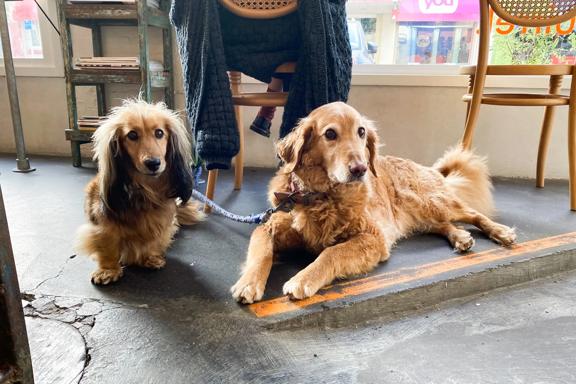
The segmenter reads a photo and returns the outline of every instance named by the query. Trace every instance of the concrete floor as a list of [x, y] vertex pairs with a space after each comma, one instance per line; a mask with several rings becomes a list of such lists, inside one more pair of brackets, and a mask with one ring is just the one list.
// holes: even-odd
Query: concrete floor
[[[233, 302], [227, 290], [236, 280], [252, 226], [231, 223], [215, 217], [195, 228], [182, 230], [169, 252], [167, 268], [157, 272], [129, 268], [119, 284], [103, 288], [92, 287], [88, 277], [95, 264], [85, 257], [75, 256], [73, 245], [74, 230], [84, 221], [82, 188], [96, 171], [88, 168], [74, 169], [67, 159], [32, 159], [37, 172], [25, 175], [11, 173], [13, 157], [0, 157], [0, 175], [22, 291], [26, 292], [26, 310], [36, 368], [37, 382], [130, 383], [346, 382], [443, 383], [575, 382], [576, 370], [575, 348], [576, 330], [576, 275], [569, 274], [482, 297], [468, 297], [449, 306], [392, 317], [353, 317], [353, 310], [372, 305], [373, 296], [388, 297], [390, 292], [385, 290], [308, 308], [307, 316], [321, 316], [332, 307], [348, 309], [334, 328], [329, 326], [273, 330], [257, 319], [250, 310]], [[567, 185], [560, 182], [549, 183], [544, 190], [537, 190], [528, 182], [501, 180], [496, 183], [496, 199], [502, 222], [517, 227], [521, 243], [576, 231], [576, 217], [568, 211]], [[391, 260], [368, 277], [373, 277], [419, 267], [423, 263], [450, 262], [456, 257], [443, 239], [432, 236], [419, 236], [401, 243], [393, 252]], [[235, 212], [250, 213], [265, 209], [264, 190], [272, 170], [247, 170], [245, 187], [240, 193], [230, 191], [230, 173], [224, 173], [217, 192], [217, 200]], [[303, 258], [301, 263], [285, 262], [274, 268], [266, 299], [275, 299], [284, 281], [308, 261]], [[488, 263], [433, 278], [437, 282], [499, 269]], [[576, 246], [572, 240], [528, 254], [536, 259], [544, 255], [569, 254]], [[497, 247], [476, 232], [476, 251], [496, 252]], [[42, 346], [70, 352], [59, 355], [58, 363], [50, 364]], [[52, 340], [62, 339], [67, 331], [65, 348], [57, 343], [38, 343], [49, 331], [54, 333]], [[434, 292], [420, 281], [398, 289], [422, 287]], [[539, 277], [533, 268], [522, 271], [523, 276]], [[506, 277], [520, 275], [519, 268], [506, 273]], [[456, 279], [460, 291], [469, 293], [462, 282]], [[504, 281], [503, 275], [494, 272], [495, 280]]]

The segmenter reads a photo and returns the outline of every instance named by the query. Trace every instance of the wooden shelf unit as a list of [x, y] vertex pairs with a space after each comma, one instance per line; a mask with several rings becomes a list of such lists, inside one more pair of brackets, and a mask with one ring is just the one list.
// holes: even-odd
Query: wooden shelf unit
[[[91, 141], [91, 135], [95, 129], [79, 129], [78, 124], [78, 116], [76, 94], [76, 86], [96, 86], [98, 113], [101, 117], [107, 113], [105, 90], [105, 84], [140, 84], [142, 97], [148, 101], [152, 101], [152, 90], [149, 66], [149, 48], [148, 27], [156, 27], [162, 29], [163, 41], [163, 61], [164, 71], [168, 73], [168, 85], [164, 88], [164, 99], [169, 108], [174, 108], [174, 89], [172, 49], [172, 29], [169, 19], [170, 0], [160, 0], [160, 9], [148, 6], [146, 0], [137, 0], [135, 4], [68, 4], [67, 0], [57, 0], [65, 71], [68, 114], [68, 127], [65, 131], [65, 136], [71, 143], [72, 160], [75, 167], [80, 167], [82, 163], [80, 145]], [[78, 69], [74, 67], [74, 60], [70, 25], [77, 25], [91, 29], [92, 35], [93, 53], [94, 57], [104, 56], [102, 46], [102, 28], [108, 26], [134, 26], [138, 28], [139, 59], [140, 66], [139, 70], [115, 69]]]
[[[137, 26], [140, 20], [139, 13], [139, 6], [137, 2], [134, 4], [64, 4], [63, 12], [66, 18], [73, 24], [84, 26], [92, 26], [94, 23], [108, 25], [130, 25]], [[167, 14], [168, 10], [164, 10], [146, 6], [147, 12], [143, 19], [148, 25], [161, 28], [170, 28], [170, 23]]]
[[140, 70], [112, 69], [92, 69], [94, 70], [86, 69], [72, 69], [70, 76], [71, 82], [76, 85], [105, 84], [115, 83], [126, 84], [137, 84], [141, 83], [141, 75]]

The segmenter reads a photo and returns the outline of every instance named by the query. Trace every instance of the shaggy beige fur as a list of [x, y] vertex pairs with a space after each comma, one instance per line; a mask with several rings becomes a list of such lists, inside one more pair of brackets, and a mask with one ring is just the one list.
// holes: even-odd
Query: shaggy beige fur
[[128, 100], [120, 107], [114, 109], [105, 123], [98, 128], [94, 135], [94, 158], [98, 163], [99, 173], [87, 186], [85, 209], [90, 222], [80, 227], [77, 237], [79, 250], [92, 256], [98, 262], [98, 268], [92, 275], [92, 282], [96, 284], [107, 284], [117, 281], [122, 275], [122, 265], [138, 265], [149, 268], [158, 269], [165, 266], [165, 252], [178, 228], [178, 224], [191, 225], [203, 218], [198, 202], [188, 202], [192, 190], [191, 159], [191, 145], [187, 130], [177, 115], [169, 110], [162, 103], [150, 104], [140, 100]]
[[484, 160], [470, 152], [456, 148], [449, 151], [432, 167], [426, 167], [405, 159], [377, 155], [378, 137], [372, 124], [351, 107], [343, 103], [331, 103], [315, 110], [296, 127], [294, 131], [278, 144], [278, 153], [285, 163], [270, 182], [269, 199], [274, 206], [278, 204], [273, 192], [286, 192], [296, 188], [304, 192], [326, 192], [326, 200], [310, 205], [297, 205], [291, 213], [275, 213], [269, 222], [256, 228], [251, 237], [246, 262], [241, 277], [231, 289], [233, 297], [240, 302], [251, 303], [262, 298], [275, 253], [290, 249], [301, 248], [318, 255], [315, 261], [286, 282], [283, 288], [285, 294], [297, 299], [309, 297], [337, 278], [344, 278], [369, 272], [379, 263], [388, 259], [391, 247], [400, 239], [416, 232], [430, 232], [444, 235], [458, 252], [467, 252], [475, 243], [469, 232], [455, 226], [455, 222], [474, 224], [495, 241], [506, 246], [512, 244], [516, 237], [513, 229], [494, 222], [489, 217], [493, 210], [490, 179]]

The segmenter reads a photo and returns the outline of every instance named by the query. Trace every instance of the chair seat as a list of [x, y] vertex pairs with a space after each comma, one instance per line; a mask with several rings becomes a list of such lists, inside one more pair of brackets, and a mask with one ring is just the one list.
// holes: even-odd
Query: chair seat
[[232, 96], [232, 101], [234, 105], [245, 106], [256, 106], [275, 107], [285, 106], [288, 96], [288, 92], [270, 92], [268, 93], [264, 92], [262, 93], [244, 93]]
[[276, 0], [246, 0], [242, 1], [234, 0], [219, 0], [219, 3], [223, 5], [227, 10], [240, 17], [252, 19], [273, 19], [281, 17], [291, 13], [297, 10], [298, 2], [297, 0], [284, 0], [280, 1]]
[[276, 68], [275, 73], [294, 73], [296, 70], [296, 63], [294, 62], [289, 62], [282, 64]]
[[[482, 104], [513, 106], [554, 106], [569, 105], [569, 96], [561, 95], [539, 94], [523, 94], [501, 93], [496, 93], [494, 94], [484, 94], [482, 97]], [[462, 101], [470, 102], [472, 98], [472, 94], [467, 94], [462, 97]]]
[[[571, 75], [574, 67], [573, 65], [488, 65], [487, 70], [487, 75], [522, 75], [526, 76], [535, 75]], [[476, 66], [464, 66], [460, 68], [459, 73], [463, 75], [474, 75], [476, 70]]]

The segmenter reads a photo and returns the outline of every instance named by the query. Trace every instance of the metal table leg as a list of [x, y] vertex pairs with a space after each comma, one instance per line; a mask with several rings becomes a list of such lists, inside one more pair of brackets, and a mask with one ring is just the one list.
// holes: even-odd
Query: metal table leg
[[26, 153], [19, 103], [16, 78], [11, 50], [11, 45], [9, 35], [6, 10], [5, 4], [5, 0], [0, 0], [0, 37], [2, 41], [2, 45], [4, 60], [4, 65], [10, 104], [13, 127], [15, 139], [17, 155], [16, 161], [17, 165], [13, 172], [32, 172], [36, 168], [31, 168]]

